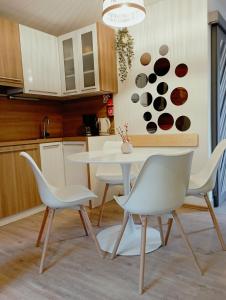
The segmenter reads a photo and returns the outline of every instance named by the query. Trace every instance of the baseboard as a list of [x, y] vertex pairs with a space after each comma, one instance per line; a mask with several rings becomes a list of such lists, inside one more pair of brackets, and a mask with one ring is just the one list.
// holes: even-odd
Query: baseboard
[[45, 210], [45, 206], [43, 205], [36, 207], [14, 215], [0, 219], [0, 227], [8, 224], [19, 220], [30, 216]]
[[196, 210], [203, 211], [208, 211], [208, 208], [205, 206], [192, 204], [186, 203], [188, 204], [183, 204], [182, 208], [183, 206], [183, 208]]

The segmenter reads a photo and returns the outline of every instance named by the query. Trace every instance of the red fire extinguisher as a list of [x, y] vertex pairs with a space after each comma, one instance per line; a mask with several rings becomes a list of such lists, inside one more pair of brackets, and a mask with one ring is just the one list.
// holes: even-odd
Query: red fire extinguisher
[[108, 97], [107, 104], [107, 116], [110, 117], [114, 116], [114, 109], [113, 100], [111, 96], [109, 99]]

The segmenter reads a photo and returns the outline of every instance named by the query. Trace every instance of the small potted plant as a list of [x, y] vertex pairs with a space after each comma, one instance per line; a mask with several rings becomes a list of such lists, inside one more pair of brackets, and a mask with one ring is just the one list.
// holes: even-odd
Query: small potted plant
[[131, 143], [130, 144], [130, 139], [128, 135], [128, 123], [126, 122], [123, 127], [122, 129], [120, 126], [117, 128], [117, 132], [118, 132], [122, 140], [122, 142], [121, 149], [122, 153], [127, 154], [132, 152], [133, 151], [133, 147]]

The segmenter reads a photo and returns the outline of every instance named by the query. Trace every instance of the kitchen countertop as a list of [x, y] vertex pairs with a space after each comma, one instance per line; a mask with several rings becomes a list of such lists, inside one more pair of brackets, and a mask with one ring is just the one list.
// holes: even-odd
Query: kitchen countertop
[[73, 137], [60, 137], [46, 138], [36, 139], [22, 140], [10, 141], [6, 141], [0, 142], [0, 147], [5, 147], [23, 145], [38, 144], [54, 142], [71, 141], [82, 141], [86, 142], [88, 138], [90, 138], [94, 137], [95, 138], [100, 136], [75, 136]]
[[8, 141], [0, 142], [0, 147], [4, 147], [20, 145], [38, 144], [45, 143], [55, 142], [70, 141], [87, 141], [87, 137], [85, 136], [76, 136], [74, 137], [66, 137], [52, 138], [34, 139], [26, 140]]

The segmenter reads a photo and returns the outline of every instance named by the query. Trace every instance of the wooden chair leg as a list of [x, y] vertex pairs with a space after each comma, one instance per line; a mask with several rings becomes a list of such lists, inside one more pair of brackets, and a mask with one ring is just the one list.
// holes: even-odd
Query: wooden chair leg
[[127, 224], [129, 219], [129, 213], [125, 212], [124, 218], [123, 221], [122, 226], [117, 239], [114, 246], [112, 254], [111, 259], [114, 259], [116, 256], [117, 251], [123, 235]]
[[89, 209], [92, 210], [92, 200], [89, 200]]
[[86, 226], [83, 216], [80, 210], [78, 211], [79, 213], [79, 217], [80, 215], [81, 222], [83, 226], [86, 236], [88, 236], [88, 232]]
[[98, 241], [95, 234], [93, 230], [93, 228], [87, 213], [85, 207], [81, 205], [80, 208], [81, 213], [85, 222], [89, 232], [94, 241], [98, 252], [101, 258], [103, 257], [103, 254]]
[[100, 226], [102, 218], [104, 207], [106, 200], [107, 193], [109, 186], [109, 184], [107, 184], [105, 185], [104, 194], [102, 200], [102, 201], [99, 214], [97, 226]]
[[160, 234], [162, 246], [165, 246], [164, 234], [163, 231], [162, 220], [161, 216], [158, 216], [157, 219], [158, 219], [158, 223], [160, 231]]
[[40, 274], [43, 273], [43, 270], [45, 258], [48, 244], [51, 228], [55, 212], [55, 209], [49, 209], [49, 214], [48, 223], [45, 239], [42, 253], [40, 267], [39, 272]]
[[177, 225], [181, 235], [185, 242], [187, 246], [187, 247], [191, 254], [193, 258], [195, 264], [198, 270], [201, 274], [202, 276], [203, 274], [203, 272], [196, 257], [194, 252], [188, 239], [185, 233], [182, 225], [176, 212], [177, 211], [173, 211], [172, 214], [175, 221]]
[[166, 234], [165, 239], [165, 247], [167, 245], [168, 241], [172, 226], [173, 222], [173, 218], [169, 218], [168, 221], [168, 225]]
[[147, 220], [147, 216], [143, 216], [141, 217], [142, 221], [141, 238], [141, 247], [140, 262], [140, 266], [139, 283], [139, 294], [143, 294], [144, 280], [145, 260], [145, 256], [146, 242], [146, 238]]
[[139, 221], [137, 223], [138, 225], [142, 225], [141, 216], [139, 214]]
[[43, 218], [40, 230], [38, 236], [36, 243], [36, 247], [39, 247], [42, 237], [46, 222], [49, 212], [49, 208], [47, 207], [46, 207], [43, 217]]
[[213, 224], [215, 228], [217, 234], [223, 250], [226, 251], [226, 245], [225, 245], [223, 237], [220, 229], [219, 224], [218, 222], [212, 206], [208, 196], [209, 195], [205, 194], [204, 197], [205, 200], [211, 217], [212, 219]]

